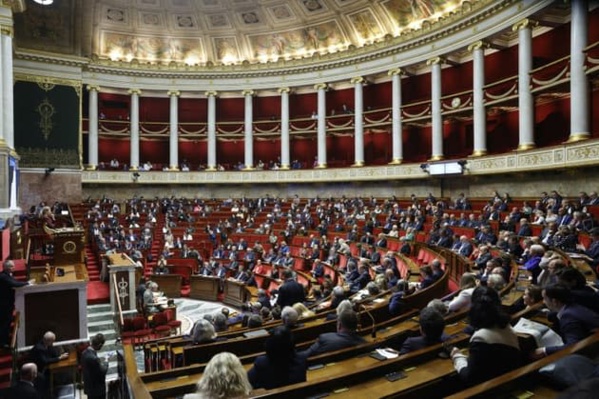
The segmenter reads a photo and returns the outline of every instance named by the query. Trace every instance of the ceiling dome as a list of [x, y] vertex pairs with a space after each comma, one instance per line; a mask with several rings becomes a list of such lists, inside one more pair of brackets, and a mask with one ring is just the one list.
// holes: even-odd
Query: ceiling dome
[[106, 60], [130, 62], [135, 65], [160, 64], [174, 66], [199, 66], [255, 64], [294, 59], [311, 59], [325, 54], [347, 52], [380, 43], [391, 45], [421, 30], [433, 31], [435, 27], [459, 20], [490, 1], [439, 0], [156, 0], [62, 0], [50, 6], [43, 6], [29, 0], [25, 12], [15, 17], [17, 47], [80, 55], [99, 61]]

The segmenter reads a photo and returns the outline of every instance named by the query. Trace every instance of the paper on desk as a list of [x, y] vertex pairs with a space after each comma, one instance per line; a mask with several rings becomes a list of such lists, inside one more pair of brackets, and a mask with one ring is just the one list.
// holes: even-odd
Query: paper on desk
[[522, 317], [513, 328], [515, 332], [520, 333], [528, 334], [534, 337], [538, 347], [557, 346], [563, 345], [563, 341], [560, 336], [547, 326], [541, 323], [535, 322]]
[[376, 349], [376, 351], [379, 355], [383, 356], [387, 359], [393, 359], [398, 357], [399, 355], [397, 351], [388, 349], [386, 348], [379, 348], [381, 349]]

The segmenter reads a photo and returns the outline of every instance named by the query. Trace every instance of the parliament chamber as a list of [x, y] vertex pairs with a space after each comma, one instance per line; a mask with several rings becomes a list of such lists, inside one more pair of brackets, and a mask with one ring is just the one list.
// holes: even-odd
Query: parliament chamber
[[[517, 330], [522, 320], [545, 328], [557, 319], [542, 298], [527, 306], [531, 286], [544, 288], [562, 280], [547, 269], [552, 260], [576, 274], [588, 300], [598, 304], [599, 224], [599, 107], [599, 3], [594, 1], [398, 0], [126, 0], [17, 0], [0, 2], [0, 109], [0, 260], [15, 262], [14, 277], [33, 284], [15, 289], [9, 345], [0, 349], [0, 396], [19, 380], [18, 371], [45, 330], [55, 332], [60, 346], [80, 354], [95, 332], [95, 317], [87, 306], [106, 304], [114, 334], [108, 397], [177, 398], [193, 393], [213, 356], [231, 351], [248, 371], [265, 355], [268, 339], [285, 321], [278, 304], [289, 272], [304, 290], [305, 313], [290, 327], [297, 352], [309, 351], [322, 335], [339, 331], [336, 292], [352, 302], [361, 344], [306, 357], [306, 380], [270, 389], [255, 388], [246, 396], [264, 398], [375, 397], [379, 398], [558, 397], [566, 388], [539, 371], [573, 354], [598, 359], [599, 336], [596, 330], [550, 354], [534, 357], [542, 342], [535, 335]], [[454, 307], [468, 290], [463, 276], [475, 274], [477, 287], [494, 285], [525, 358], [507, 372], [474, 382], [463, 381], [452, 346], [468, 356], [473, 332], [468, 307], [443, 313], [444, 341], [396, 356], [403, 343], [422, 334], [421, 311], [437, 300]], [[198, 324], [182, 314], [189, 302], [223, 307], [227, 328], [204, 343], [195, 338]], [[546, 258], [543, 270], [529, 265], [539, 247]], [[353, 271], [378, 287], [374, 292], [353, 277]], [[270, 301], [279, 312], [257, 311]], [[61, 364], [68, 370], [76, 365], [72, 356]], [[216, 327], [217, 314], [202, 314]], [[247, 325], [258, 314], [259, 327]]]

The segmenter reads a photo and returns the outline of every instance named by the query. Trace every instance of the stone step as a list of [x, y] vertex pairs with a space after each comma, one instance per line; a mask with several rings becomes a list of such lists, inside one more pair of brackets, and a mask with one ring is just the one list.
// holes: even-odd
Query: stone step
[[90, 314], [108, 312], [112, 311], [111, 310], [111, 305], [109, 304], [99, 304], [95, 305], [89, 305], [87, 306], [88, 318]]
[[108, 320], [112, 321], [114, 316], [113, 317], [113, 312], [109, 310], [110, 311], [102, 312], [89, 313], [87, 319], [88, 317], [88, 323], [94, 321], [92, 322], [104, 320]]

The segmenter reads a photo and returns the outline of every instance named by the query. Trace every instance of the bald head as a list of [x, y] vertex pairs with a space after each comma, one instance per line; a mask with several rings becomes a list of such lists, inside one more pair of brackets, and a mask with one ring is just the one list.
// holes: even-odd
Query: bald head
[[20, 376], [21, 380], [28, 381], [32, 382], [37, 376], [37, 367], [35, 363], [25, 363], [21, 368], [20, 372]]
[[51, 331], [47, 331], [44, 335], [43, 337], [43, 341], [46, 346], [50, 346], [55, 342], [56, 338], [55, 334], [52, 332]]

